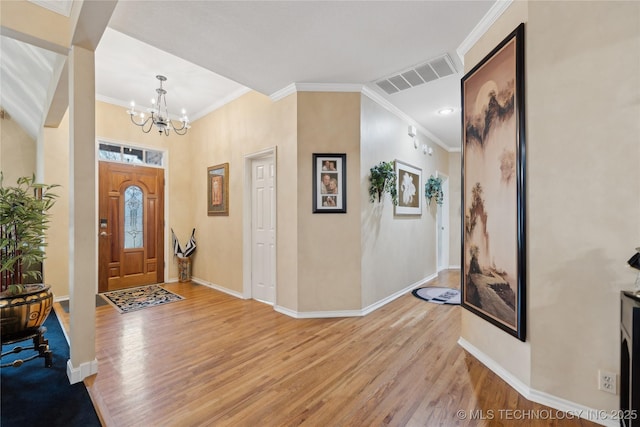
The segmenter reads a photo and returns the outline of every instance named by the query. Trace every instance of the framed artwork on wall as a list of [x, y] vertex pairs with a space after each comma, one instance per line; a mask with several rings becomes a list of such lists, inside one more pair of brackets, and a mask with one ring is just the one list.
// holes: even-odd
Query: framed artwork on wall
[[209, 216], [229, 216], [229, 163], [225, 163], [207, 168], [207, 181], [208, 197], [207, 210]]
[[313, 213], [347, 213], [346, 200], [346, 154], [319, 154], [313, 153], [313, 185], [312, 189], [313, 207]]
[[461, 283], [463, 307], [525, 342], [525, 250], [525, 135], [524, 70], [524, 24], [521, 24], [461, 80], [463, 129], [462, 154], [462, 266]]
[[398, 203], [395, 207], [395, 215], [421, 215], [422, 211], [422, 173], [421, 169], [412, 166], [398, 160], [395, 160], [395, 167]]

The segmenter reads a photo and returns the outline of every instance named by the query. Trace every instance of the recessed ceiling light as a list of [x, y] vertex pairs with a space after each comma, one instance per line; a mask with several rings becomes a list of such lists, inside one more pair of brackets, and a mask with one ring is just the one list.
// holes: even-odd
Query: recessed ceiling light
[[443, 115], [447, 115], [451, 114], [456, 110], [453, 108], [443, 108], [438, 111], [438, 114]]

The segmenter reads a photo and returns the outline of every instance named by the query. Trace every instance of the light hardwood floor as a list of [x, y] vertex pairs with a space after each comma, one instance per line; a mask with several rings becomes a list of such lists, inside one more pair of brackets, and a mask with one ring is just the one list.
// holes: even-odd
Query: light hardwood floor
[[[364, 317], [327, 319], [294, 319], [276, 312], [271, 306], [251, 300], [241, 300], [203, 286], [189, 283], [171, 283], [166, 288], [183, 296], [186, 300], [122, 315], [110, 306], [97, 307], [96, 344], [99, 373], [85, 381], [104, 424], [109, 427], [140, 426], [437, 426], [596, 426], [586, 420], [516, 420], [523, 417], [536, 418], [533, 411], [548, 410], [553, 418], [556, 411], [526, 400], [457, 344], [460, 330], [460, 307], [428, 303], [407, 294]], [[444, 272], [428, 285], [459, 286], [459, 272]], [[68, 315], [55, 303], [55, 308], [64, 325], [68, 326]], [[494, 420], [471, 420], [472, 415]], [[462, 410], [467, 419], [458, 415]]]

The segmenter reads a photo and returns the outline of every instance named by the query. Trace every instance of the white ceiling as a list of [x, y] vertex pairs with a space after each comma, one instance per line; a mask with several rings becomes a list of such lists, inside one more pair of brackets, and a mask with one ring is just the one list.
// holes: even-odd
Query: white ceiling
[[[134, 99], [138, 105], [148, 106], [158, 84], [155, 75], [162, 74], [168, 78], [165, 86], [169, 111], [177, 116], [182, 108], [186, 109], [190, 119], [196, 120], [250, 89], [272, 96], [294, 83], [311, 87], [320, 83], [328, 87], [363, 87], [407, 117], [439, 144], [452, 151], [460, 148], [460, 80], [463, 68], [457, 50], [468, 41], [475, 28], [493, 14], [502, 1], [489, 0], [395, 1], [158, 1], [119, 0], [108, 26], [96, 50], [96, 97], [125, 107]], [[450, 56], [459, 73], [388, 96], [373, 82], [444, 54]], [[444, 117], [436, 113], [443, 107], [455, 107], [457, 113]], [[3, 68], [7, 68], [5, 50], [11, 43], [1, 43]], [[19, 76], [29, 91], [30, 71]], [[68, 1], [37, 0], [38, 4], [56, 3], [69, 5]], [[3, 94], [2, 106], [8, 110]], [[29, 70], [34, 65], [23, 65]]]

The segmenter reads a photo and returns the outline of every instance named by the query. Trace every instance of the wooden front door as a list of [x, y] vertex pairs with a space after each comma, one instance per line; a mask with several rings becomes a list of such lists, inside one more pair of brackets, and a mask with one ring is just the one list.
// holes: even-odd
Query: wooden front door
[[164, 276], [164, 236], [163, 232], [164, 214], [164, 169], [141, 166], [99, 161], [99, 292], [163, 282]]

